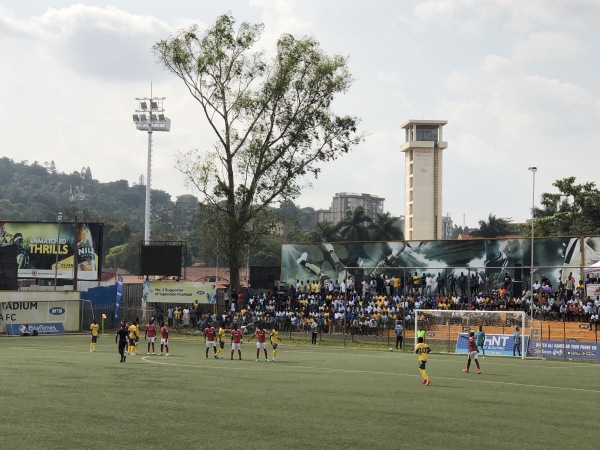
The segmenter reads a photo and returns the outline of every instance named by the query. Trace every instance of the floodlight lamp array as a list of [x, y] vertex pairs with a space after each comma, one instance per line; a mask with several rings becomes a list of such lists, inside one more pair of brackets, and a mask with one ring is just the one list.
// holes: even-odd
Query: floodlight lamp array
[[170, 119], [164, 115], [164, 103], [165, 97], [142, 97], [136, 99], [138, 102], [138, 107], [132, 117], [137, 129], [144, 131], [170, 131]]

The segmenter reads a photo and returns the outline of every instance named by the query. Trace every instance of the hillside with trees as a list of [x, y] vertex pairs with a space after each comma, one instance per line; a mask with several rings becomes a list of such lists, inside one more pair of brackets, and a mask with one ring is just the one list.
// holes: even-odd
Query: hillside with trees
[[[104, 239], [103, 266], [125, 268], [131, 273], [137, 273], [139, 267], [138, 252], [139, 241], [143, 240], [145, 197], [146, 186], [142, 182], [130, 184], [127, 180], [118, 180], [104, 183], [94, 179], [90, 167], [83, 167], [81, 171], [68, 174], [60, 171], [53, 161], [44, 163], [24, 161], [17, 162], [5, 157], [0, 157], [0, 221], [27, 221], [56, 222], [57, 212], [62, 211], [64, 222], [84, 221], [104, 223]], [[224, 248], [220, 248], [206, 215], [199, 206], [198, 199], [192, 195], [180, 195], [173, 200], [170, 194], [161, 190], [152, 190], [152, 240], [185, 240], [188, 247], [188, 264], [197, 264], [213, 266], [218, 262], [223, 265], [226, 261]], [[263, 237], [262, 241], [247, 252], [253, 265], [279, 265], [281, 243], [290, 239], [304, 240], [309, 236], [304, 230], [309, 229], [314, 211], [311, 207], [302, 209], [290, 202], [272, 210], [280, 227]]]
[[[0, 161], [0, 221], [30, 221], [55, 222], [57, 212], [62, 211], [66, 222], [77, 220], [104, 223], [104, 242], [103, 267], [122, 267], [132, 273], [138, 272], [138, 245], [143, 238], [145, 193], [145, 185], [119, 180], [104, 183], [94, 179], [90, 167], [68, 174], [59, 171], [53, 162], [45, 163], [23, 161], [19, 162], [3, 157]], [[302, 208], [287, 200], [275, 208], [268, 208], [276, 225], [252, 245], [245, 248], [246, 262], [252, 265], [271, 266], [280, 264], [281, 244], [303, 242], [333, 242], [363, 240], [371, 241], [404, 239], [395, 219], [386, 212], [372, 221], [360, 207], [352, 211], [338, 224], [316, 223], [314, 208]], [[212, 225], [210, 218], [193, 195], [178, 196], [173, 200], [169, 193], [159, 190], [152, 190], [152, 239], [157, 240], [185, 240], [188, 248], [188, 264], [199, 264], [211, 267], [226, 262], [226, 253]], [[535, 237], [594, 235], [600, 235], [600, 193], [593, 183], [577, 184], [575, 177], [554, 182], [559, 194], [542, 193], [540, 207], [535, 209]], [[492, 238], [508, 234], [521, 234], [525, 237], [530, 236], [531, 224], [512, 224], [509, 219], [498, 218], [491, 212], [488, 218], [479, 222], [480, 228], [472, 230], [455, 226], [455, 238], [460, 233], [469, 233], [482, 238]]]

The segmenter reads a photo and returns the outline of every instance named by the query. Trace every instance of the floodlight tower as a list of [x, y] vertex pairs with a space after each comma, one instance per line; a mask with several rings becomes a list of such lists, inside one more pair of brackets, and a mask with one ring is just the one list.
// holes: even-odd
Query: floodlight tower
[[152, 135], [153, 131], [161, 131], [166, 132], [170, 131], [171, 120], [164, 115], [164, 103], [165, 97], [152, 97], [152, 92], [150, 97], [136, 98], [138, 102], [138, 107], [133, 115], [133, 119], [137, 130], [147, 131], [148, 135], [146, 195], [145, 200], [145, 209], [144, 242], [150, 241], [151, 194], [151, 172], [152, 150]]

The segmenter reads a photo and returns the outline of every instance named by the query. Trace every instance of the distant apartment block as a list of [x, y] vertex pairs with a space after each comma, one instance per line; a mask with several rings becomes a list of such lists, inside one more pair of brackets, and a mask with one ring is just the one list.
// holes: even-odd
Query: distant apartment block
[[342, 221], [345, 217], [347, 212], [355, 209], [360, 206], [365, 210], [365, 214], [369, 217], [375, 220], [378, 214], [383, 214], [384, 198], [379, 197], [364, 193], [351, 193], [344, 192], [340, 193], [336, 193], [332, 200], [332, 204], [329, 210], [318, 210], [315, 212], [316, 222], [328, 222], [332, 224], [336, 224]]
[[453, 223], [452, 219], [448, 213], [447, 215], [442, 217], [442, 232], [441, 239], [448, 240], [452, 239], [453, 233]]

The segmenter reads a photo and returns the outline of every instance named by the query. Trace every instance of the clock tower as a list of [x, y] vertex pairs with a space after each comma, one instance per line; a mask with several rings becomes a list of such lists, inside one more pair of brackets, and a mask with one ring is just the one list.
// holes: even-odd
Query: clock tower
[[404, 236], [405, 240], [433, 240], [442, 239], [442, 151], [447, 148], [447, 142], [443, 141], [442, 128], [448, 122], [439, 120], [410, 120], [401, 125], [405, 132], [405, 142], [401, 147], [401, 151], [405, 153], [405, 225]]

